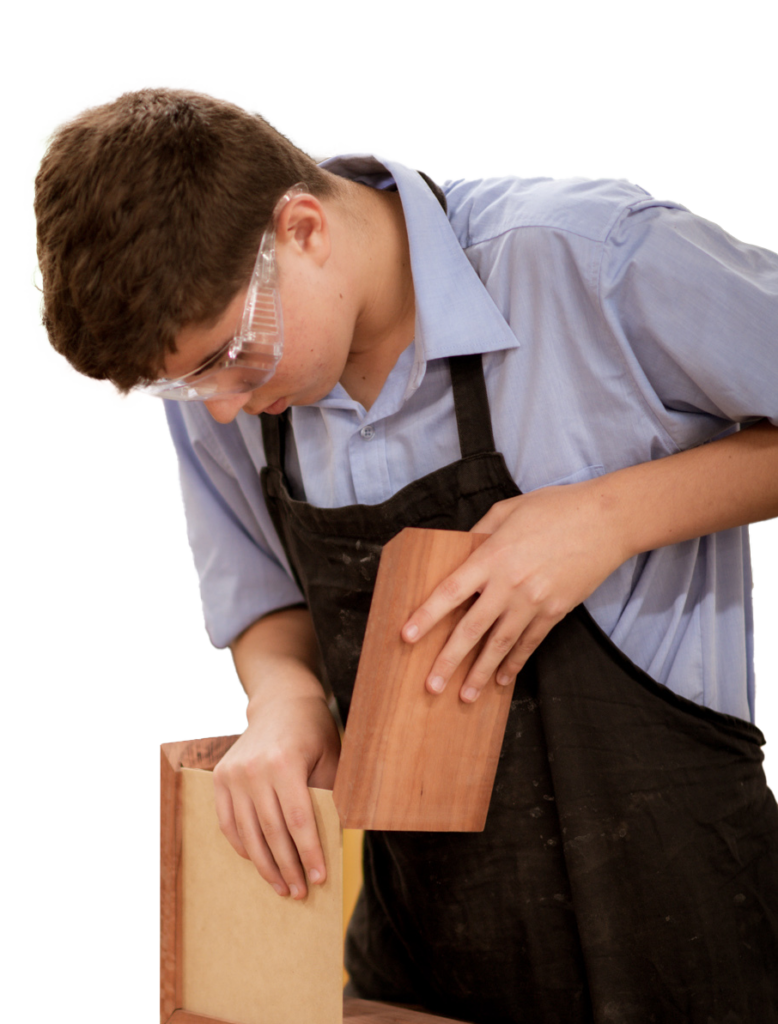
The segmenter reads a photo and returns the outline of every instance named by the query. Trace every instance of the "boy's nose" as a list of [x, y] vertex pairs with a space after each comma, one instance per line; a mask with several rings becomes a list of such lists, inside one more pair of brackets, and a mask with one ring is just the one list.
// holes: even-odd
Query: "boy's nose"
[[205, 405], [212, 417], [218, 422], [224, 424], [231, 423], [235, 418], [237, 414], [248, 402], [252, 396], [252, 392], [246, 392], [246, 393], [228, 396], [218, 399], [214, 399], [204, 402]]

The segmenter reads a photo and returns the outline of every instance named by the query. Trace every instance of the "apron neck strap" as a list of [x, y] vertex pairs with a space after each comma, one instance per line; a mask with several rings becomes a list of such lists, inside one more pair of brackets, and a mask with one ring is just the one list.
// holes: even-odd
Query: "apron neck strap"
[[285, 450], [286, 429], [289, 422], [289, 409], [280, 415], [271, 415], [267, 413], [261, 413], [259, 417], [261, 425], [263, 441], [267, 464], [272, 469], [277, 469], [283, 471]]
[[456, 418], [462, 458], [487, 453], [493, 453], [495, 449], [489, 403], [484, 378], [481, 353], [476, 353], [449, 358]]

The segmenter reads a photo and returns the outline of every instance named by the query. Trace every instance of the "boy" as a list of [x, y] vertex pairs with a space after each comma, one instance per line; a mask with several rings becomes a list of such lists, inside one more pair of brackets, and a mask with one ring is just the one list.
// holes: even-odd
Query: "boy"
[[332, 785], [340, 745], [320, 681], [325, 677], [346, 717], [381, 546], [405, 525], [478, 530], [492, 536], [410, 619], [402, 634], [412, 644], [455, 604], [479, 595], [431, 669], [426, 687], [439, 693], [466, 652], [486, 638], [460, 694], [464, 702], [518, 677], [486, 830], [478, 835], [371, 833], [366, 837], [365, 886], [348, 935], [347, 962], [356, 993], [476, 1021], [778, 1021], [778, 814], [763, 777], [753, 702], [746, 523], [778, 513], [778, 411], [775, 349], [778, 259], [625, 182], [482, 181], [436, 185], [415, 171], [371, 157], [336, 158], [318, 166], [260, 119], [205, 96], [151, 89], [87, 112], [57, 133], [38, 176], [36, 206], [47, 325], [52, 343], [82, 372], [166, 397], [210, 638], [231, 647], [248, 702], [248, 728], [214, 773], [223, 833], [283, 897], [301, 898], [326, 876], [306, 787]]

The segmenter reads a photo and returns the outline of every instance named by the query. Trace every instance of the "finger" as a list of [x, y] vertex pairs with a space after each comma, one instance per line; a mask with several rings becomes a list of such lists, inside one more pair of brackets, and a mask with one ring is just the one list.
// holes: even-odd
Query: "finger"
[[440, 583], [425, 602], [414, 612], [401, 631], [402, 638], [407, 642], [416, 642], [424, 636], [449, 613], [480, 590], [485, 584], [483, 570], [478, 563], [478, 552], [474, 552], [459, 568]]
[[[495, 673], [515, 648], [526, 625], [526, 617], [515, 614], [500, 616], [493, 625], [479, 654], [469, 671], [460, 689], [460, 697], [466, 704], [476, 701], [488, 683], [495, 679]], [[515, 677], [515, 673], [513, 677], [506, 678], [502, 685], [508, 685]]]
[[[308, 810], [300, 802], [285, 806], [279, 802], [277, 796], [273, 793], [274, 807], [259, 809], [259, 823], [264, 839], [277, 866], [294, 899], [304, 899], [308, 894], [306, 870], [310, 873], [311, 881], [320, 882], [325, 878], [323, 857], [318, 840], [313, 810], [308, 796]], [[301, 837], [309, 837], [312, 829], [313, 839]], [[298, 849], [298, 841], [303, 849]]]
[[304, 872], [297, 849], [291, 835], [280, 804], [275, 793], [271, 793], [271, 803], [256, 808], [261, 833], [280, 874], [290, 893], [294, 899], [303, 899], [307, 894], [307, 886]]
[[[264, 840], [252, 802], [250, 798], [241, 800], [234, 783], [232, 785], [221, 780], [227, 770], [223, 761], [214, 771], [214, 790], [217, 819], [221, 830], [235, 851], [243, 858], [251, 860], [260, 875], [282, 896], [289, 896], [289, 890]], [[233, 792], [241, 811], [239, 817], [236, 813]]]
[[284, 820], [300, 861], [307, 877], [314, 884], [322, 884], [326, 877], [326, 867], [311, 798], [307, 785], [302, 787], [291, 785], [278, 789], [278, 796]]
[[521, 635], [513, 647], [497, 669], [497, 682], [501, 685], [508, 685], [514, 681], [519, 671], [523, 668], [527, 661], [560, 618], [548, 617], [536, 617]]
[[239, 837], [235, 820], [233, 805], [229, 790], [226, 786], [219, 783], [217, 773], [214, 771], [214, 790], [217, 819], [221, 830], [235, 851], [244, 859], [250, 859], [249, 855]]
[[[253, 802], [247, 794], [238, 794], [233, 797], [236, 828], [240, 840], [261, 877], [271, 885], [280, 896], [294, 895], [269, 843]], [[269, 831], [273, 835], [273, 826]]]
[[[452, 676], [465, 658], [491, 628], [500, 615], [503, 606], [495, 596], [488, 590], [474, 602], [457, 625], [433, 664], [426, 681], [426, 688], [433, 693], [442, 693]], [[503, 653], [503, 658], [508, 652], [521, 631], [517, 629]], [[463, 698], [471, 701], [477, 698], [477, 692]]]

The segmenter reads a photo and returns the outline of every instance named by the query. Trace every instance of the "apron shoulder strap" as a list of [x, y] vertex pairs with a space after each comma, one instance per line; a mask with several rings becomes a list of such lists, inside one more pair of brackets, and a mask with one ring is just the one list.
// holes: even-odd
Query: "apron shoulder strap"
[[449, 362], [461, 454], [462, 458], [487, 453], [494, 453], [495, 447], [489, 404], [485, 383], [481, 353], [450, 357]]

